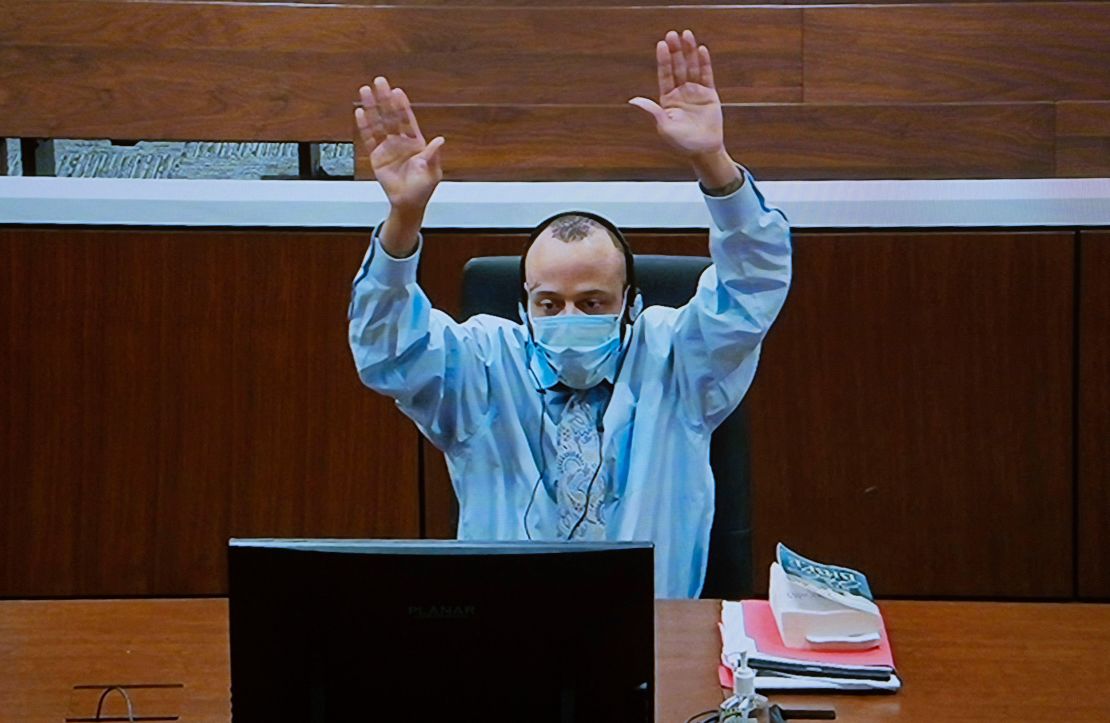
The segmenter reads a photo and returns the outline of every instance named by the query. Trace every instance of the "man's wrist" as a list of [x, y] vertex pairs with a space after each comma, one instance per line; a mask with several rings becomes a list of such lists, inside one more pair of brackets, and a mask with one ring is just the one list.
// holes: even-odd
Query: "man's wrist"
[[744, 178], [742, 172], [723, 148], [715, 152], [692, 157], [691, 161], [699, 181], [704, 190], [710, 195], [728, 195], [743, 186]]
[[396, 258], [404, 258], [410, 256], [417, 247], [425, 209], [408, 209], [391, 206], [389, 214], [379, 233], [379, 240], [388, 254]]

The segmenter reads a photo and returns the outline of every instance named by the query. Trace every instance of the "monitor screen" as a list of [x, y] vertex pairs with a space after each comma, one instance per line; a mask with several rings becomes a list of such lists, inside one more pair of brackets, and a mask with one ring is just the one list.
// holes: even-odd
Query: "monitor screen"
[[240, 540], [229, 542], [229, 564], [232, 712], [234, 723], [404, 722], [564, 723], [653, 721], [654, 699], [654, 610], [653, 551], [650, 543], [483, 543], [448, 541], [308, 540]]

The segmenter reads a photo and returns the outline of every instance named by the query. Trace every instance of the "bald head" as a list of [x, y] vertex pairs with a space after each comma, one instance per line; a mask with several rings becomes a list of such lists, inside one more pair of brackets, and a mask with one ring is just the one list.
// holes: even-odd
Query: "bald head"
[[554, 219], [536, 238], [526, 253], [524, 265], [530, 312], [534, 317], [579, 313], [590, 314], [617, 314], [623, 310], [624, 290], [627, 284], [624, 252], [620, 244], [603, 225], [588, 217], [571, 214]]

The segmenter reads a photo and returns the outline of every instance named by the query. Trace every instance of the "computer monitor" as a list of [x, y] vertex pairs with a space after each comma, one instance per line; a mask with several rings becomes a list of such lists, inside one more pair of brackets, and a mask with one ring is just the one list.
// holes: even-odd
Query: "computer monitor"
[[652, 722], [654, 717], [654, 607], [653, 549], [650, 543], [493, 543], [422, 541], [232, 539], [229, 546], [229, 567], [232, 717], [234, 723], [343, 723], [366, 722], [537, 723]]

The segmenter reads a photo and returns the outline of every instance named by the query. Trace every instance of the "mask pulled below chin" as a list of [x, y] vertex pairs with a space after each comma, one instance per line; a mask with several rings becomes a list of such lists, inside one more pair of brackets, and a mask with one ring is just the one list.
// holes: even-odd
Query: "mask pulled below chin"
[[619, 315], [579, 315], [532, 318], [533, 339], [543, 358], [552, 368], [562, 383], [574, 389], [588, 389], [615, 374], [621, 345]]

